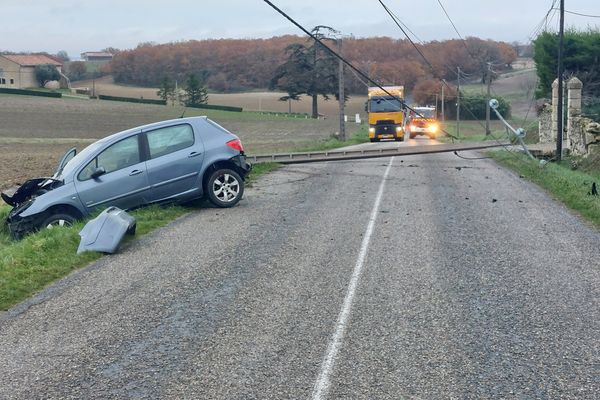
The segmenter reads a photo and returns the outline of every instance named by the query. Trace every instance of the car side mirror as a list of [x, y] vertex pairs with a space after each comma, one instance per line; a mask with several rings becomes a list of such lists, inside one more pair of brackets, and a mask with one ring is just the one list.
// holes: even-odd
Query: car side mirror
[[100, 166], [101, 167], [94, 168], [96, 169], [92, 172], [91, 177], [92, 179], [96, 179], [102, 175], [106, 173], [106, 172], [105, 168]]

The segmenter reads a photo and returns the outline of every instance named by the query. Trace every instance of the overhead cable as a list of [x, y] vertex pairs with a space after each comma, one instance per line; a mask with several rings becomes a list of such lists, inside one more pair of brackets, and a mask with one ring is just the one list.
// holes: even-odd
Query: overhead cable
[[[422, 114], [404, 103], [403, 100], [392, 94], [382, 86], [352, 64], [343, 57], [329, 47], [324, 42], [301, 25], [282, 10], [275, 5], [269, 0], [262, 0], [284, 17], [310, 37], [316, 42], [318, 43], [332, 55], [340, 60], [358, 74], [369, 83], [377, 87], [389, 96], [393, 98], [396, 98], [402, 102], [406, 108], [418, 116], [424, 118]], [[455, 136], [443, 130], [445, 134], [452, 138], [456, 138]], [[413, 45], [415, 44], [409, 39]]]
[[600, 18], [600, 15], [593, 15], [587, 14], [571, 11], [566, 10], [563, 12], [567, 13], [580, 16], [592, 18]]

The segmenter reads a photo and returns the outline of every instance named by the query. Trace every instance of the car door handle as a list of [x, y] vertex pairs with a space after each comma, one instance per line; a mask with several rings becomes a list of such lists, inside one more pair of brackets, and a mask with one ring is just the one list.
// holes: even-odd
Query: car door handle
[[138, 175], [144, 172], [141, 170], [136, 170], [132, 171], [129, 175], [129, 176], [133, 176]]
[[201, 152], [193, 152], [189, 154], [188, 157], [188, 158], [192, 158], [198, 156], [202, 154]]

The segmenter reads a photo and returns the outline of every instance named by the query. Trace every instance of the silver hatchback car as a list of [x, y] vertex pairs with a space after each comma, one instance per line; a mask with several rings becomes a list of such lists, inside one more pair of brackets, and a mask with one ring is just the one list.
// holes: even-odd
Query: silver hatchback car
[[13, 237], [18, 239], [29, 232], [45, 227], [68, 224], [88, 216], [96, 210], [112, 206], [127, 210], [152, 203], [185, 202], [206, 196], [217, 207], [232, 207], [243, 197], [244, 181], [251, 168], [245, 157], [242, 144], [238, 137], [206, 117], [191, 117], [160, 122], [131, 129], [117, 133], [93, 143], [77, 154], [75, 149], [69, 150], [60, 162], [57, 170], [51, 178], [38, 178], [27, 181], [11, 195], [2, 193], [3, 200], [13, 208], [5, 221]]

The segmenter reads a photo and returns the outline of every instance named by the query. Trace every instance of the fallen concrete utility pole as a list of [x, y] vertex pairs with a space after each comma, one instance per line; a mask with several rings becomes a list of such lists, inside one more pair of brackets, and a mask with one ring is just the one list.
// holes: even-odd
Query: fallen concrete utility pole
[[319, 152], [288, 153], [284, 154], [260, 155], [248, 155], [247, 158], [253, 164], [272, 162], [284, 164], [293, 164], [319, 162], [352, 160], [412, 155], [442, 153], [448, 152], [478, 150], [506, 146], [510, 146], [511, 142], [503, 141], [504, 142], [484, 143], [467, 143], [403, 146], [391, 148], [387, 148], [355, 150], [345, 150], [341, 149]]

